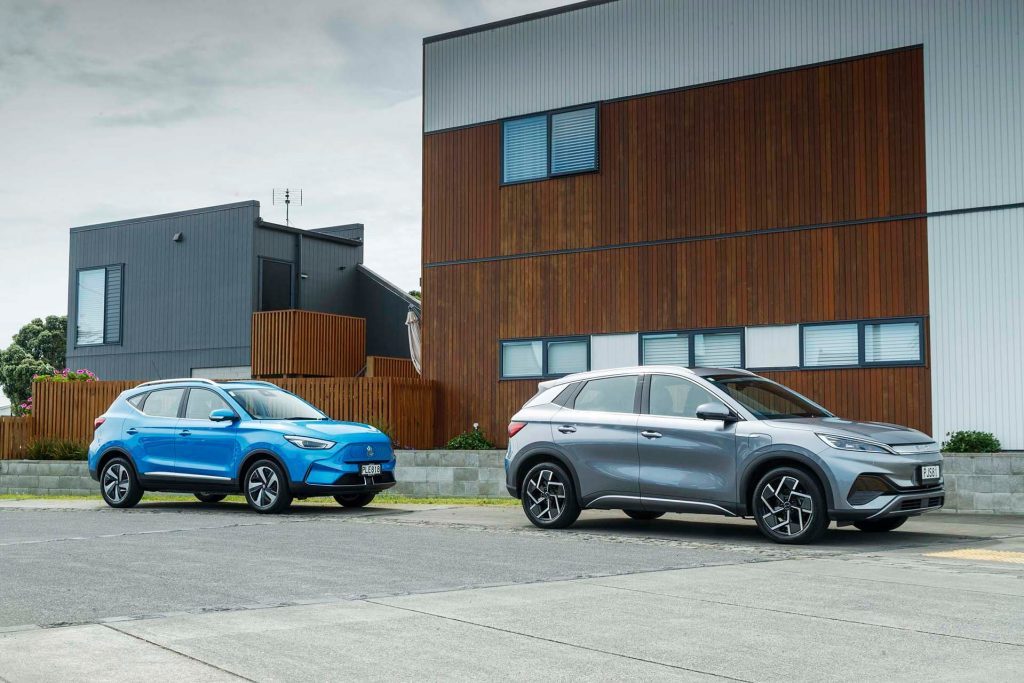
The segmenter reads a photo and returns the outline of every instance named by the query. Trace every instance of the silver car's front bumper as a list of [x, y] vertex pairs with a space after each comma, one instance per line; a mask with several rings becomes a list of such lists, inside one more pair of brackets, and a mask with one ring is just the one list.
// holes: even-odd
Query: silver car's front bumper
[[929, 490], [903, 493], [890, 496], [892, 500], [882, 508], [865, 519], [880, 519], [890, 517], [917, 515], [941, 509], [944, 505], [945, 493], [944, 488], [940, 486]]

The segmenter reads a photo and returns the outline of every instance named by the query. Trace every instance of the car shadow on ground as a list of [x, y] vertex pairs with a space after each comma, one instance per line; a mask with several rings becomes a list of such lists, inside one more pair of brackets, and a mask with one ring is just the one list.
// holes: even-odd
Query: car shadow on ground
[[144, 499], [133, 509], [137, 510], [220, 513], [239, 513], [251, 515], [255, 518], [270, 518], [295, 515], [348, 516], [355, 516], [373, 514], [392, 514], [405, 512], [395, 509], [370, 506], [362, 508], [348, 508], [332, 503], [308, 503], [297, 501], [284, 512], [271, 515], [264, 515], [252, 510], [245, 502], [225, 501], [217, 503], [203, 503], [186, 499], [179, 501], [148, 501]]

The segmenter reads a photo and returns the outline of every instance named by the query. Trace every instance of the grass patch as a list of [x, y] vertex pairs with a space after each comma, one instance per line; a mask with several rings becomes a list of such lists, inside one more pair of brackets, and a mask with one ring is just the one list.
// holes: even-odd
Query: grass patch
[[[374, 500], [374, 504], [431, 505], [461, 505], [484, 506], [516, 506], [520, 504], [518, 500], [510, 497], [494, 498], [431, 497], [427, 498], [418, 498], [396, 495], [381, 495]], [[51, 495], [29, 494], [0, 494], [0, 500], [102, 500], [100, 495]], [[189, 494], [146, 493], [141, 502], [190, 502], [201, 505]], [[317, 497], [294, 501], [294, 505], [336, 506], [337, 502], [331, 497]], [[244, 497], [240, 496], [227, 496], [224, 502], [245, 504]]]

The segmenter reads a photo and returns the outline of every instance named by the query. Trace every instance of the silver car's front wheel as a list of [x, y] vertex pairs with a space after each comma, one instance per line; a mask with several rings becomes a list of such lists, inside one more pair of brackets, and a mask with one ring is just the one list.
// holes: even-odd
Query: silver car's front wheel
[[790, 467], [781, 467], [768, 472], [757, 485], [754, 492], [754, 513], [759, 528], [769, 539], [783, 543], [807, 543], [819, 537], [827, 527], [829, 522], [823, 495], [817, 482], [809, 473]]
[[524, 510], [528, 518], [534, 525], [544, 528], [563, 528], [572, 524], [579, 517], [580, 511], [570, 475], [559, 465], [552, 462], [545, 462], [537, 465], [528, 471], [523, 480], [521, 496]]
[[263, 513], [274, 513], [282, 511], [290, 505], [292, 498], [285, 475], [277, 464], [269, 460], [261, 460], [253, 465], [249, 470], [245, 478], [244, 491], [248, 503], [255, 511]]

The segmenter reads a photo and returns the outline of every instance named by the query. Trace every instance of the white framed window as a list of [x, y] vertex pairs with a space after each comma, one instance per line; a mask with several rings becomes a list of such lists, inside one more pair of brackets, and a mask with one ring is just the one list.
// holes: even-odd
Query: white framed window
[[859, 325], [855, 322], [838, 324], [804, 325], [802, 329], [802, 365], [806, 367], [821, 367], [854, 366], [859, 365]]

